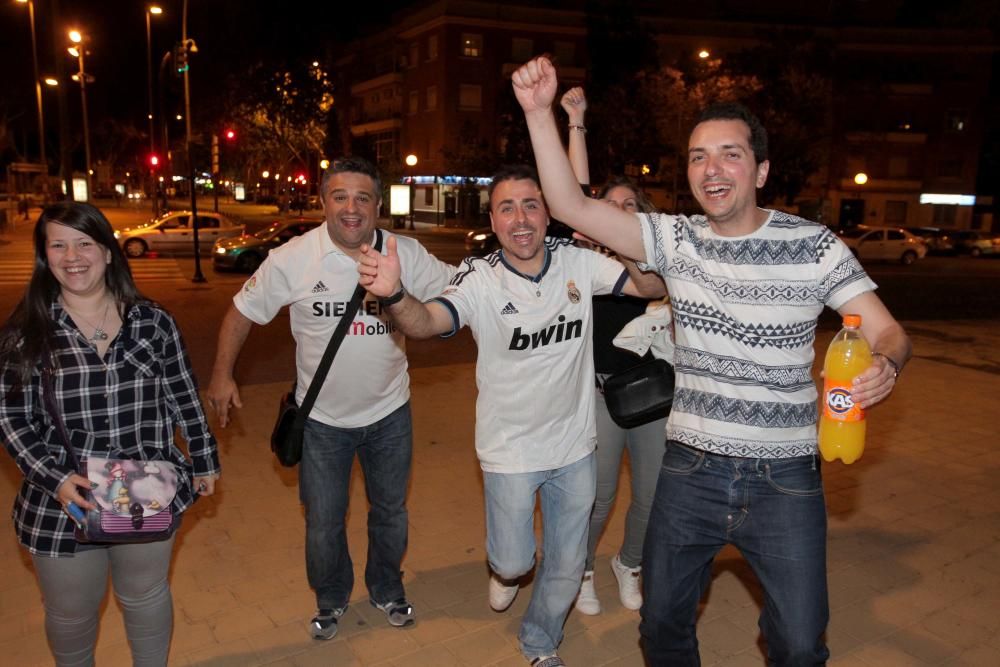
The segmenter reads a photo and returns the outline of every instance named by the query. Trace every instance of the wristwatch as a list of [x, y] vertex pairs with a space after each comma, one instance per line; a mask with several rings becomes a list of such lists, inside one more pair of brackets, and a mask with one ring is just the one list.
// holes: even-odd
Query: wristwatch
[[385, 307], [393, 305], [403, 300], [406, 294], [405, 288], [401, 285], [400, 289], [395, 293], [387, 297], [377, 299], [383, 307]]

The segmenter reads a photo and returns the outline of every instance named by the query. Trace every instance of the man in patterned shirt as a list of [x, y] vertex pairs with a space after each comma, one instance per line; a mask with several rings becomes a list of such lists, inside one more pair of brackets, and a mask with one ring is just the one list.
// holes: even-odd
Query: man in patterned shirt
[[503, 169], [495, 175], [489, 188], [492, 225], [502, 249], [483, 258], [466, 259], [442, 296], [425, 304], [408, 295], [399, 281], [400, 262], [390, 238], [386, 257], [369, 250], [361, 261], [362, 285], [378, 296], [398, 327], [411, 338], [453, 333], [467, 324], [478, 343], [476, 449], [483, 473], [486, 500], [488, 557], [493, 574], [489, 582], [490, 604], [495, 611], [506, 611], [518, 593], [517, 579], [530, 570], [535, 560], [534, 513], [537, 495], [541, 497], [544, 537], [542, 558], [519, 635], [522, 653], [537, 667], [553, 667], [564, 664], [555, 652], [562, 638], [563, 623], [577, 593], [584, 566], [589, 519], [595, 496], [594, 450], [596, 441], [593, 382], [592, 297], [597, 294], [663, 295], [663, 283], [654, 275], [635, 277], [642, 285], [638, 288], [620, 262], [575, 246], [571, 240], [545, 237], [549, 218], [534, 169], [524, 165]]
[[873, 292], [875, 286], [843, 243], [824, 226], [756, 205], [756, 189], [764, 185], [769, 170], [766, 133], [756, 118], [740, 105], [719, 105], [705, 110], [689, 137], [688, 176], [690, 187], [705, 214], [691, 217], [624, 213], [582, 196], [561, 145], [551, 109], [557, 87], [555, 68], [544, 56], [526, 64], [512, 76], [515, 93], [524, 110], [546, 197], [554, 214], [584, 234], [658, 272], [668, 285], [676, 326], [676, 393], [667, 428], [668, 441], [645, 542], [641, 633], [645, 656], [652, 665], [698, 665], [699, 658], [695, 627], [697, 605], [710, 579], [712, 559], [725, 544], [733, 544], [740, 550], [762, 582], [766, 599], [759, 623], [768, 645], [769, 663], [784, 665], [823, 664], [830, 655], [822, 637], [829, 617], [825, 569], [826, 517], [816, 444], [817, 394], [810, 375], [817, 318], [825, 306], [862, 316], [862, 331], [874, 350], [873, 364], [854, 380], [853, 399], [867, 408], [887, 397], [911, 352], [907, 335]]

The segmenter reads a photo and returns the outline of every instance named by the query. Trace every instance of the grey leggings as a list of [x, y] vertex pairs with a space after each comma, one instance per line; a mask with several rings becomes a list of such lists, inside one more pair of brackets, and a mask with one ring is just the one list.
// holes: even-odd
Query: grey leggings
[[624, 429], [616, 424], [609, 415], [602, 392], [596, 388], [595, 409], [597, 429], [596, 472], [596, 498], [590, 521], [586, 570], [593, 571], [597, 544], [616, 496], [623, 451], [628, 448], [631, 472], [631, 502], [627, 511], [624, 540], [619, 552], [622, 563], [630, 568], [640, 565], [648, 518], [665, 449], [665, 418], [630, 429]]
[[93, 666], [100, 607], [106, 593], [109, 566], [115, 594], [120, 603], [134, 666], [166, 666], [173, 624], [172, 600], [167, 579], [174, 538], [166, 541], [143, 544], [126, 544], [81, 550], [72, 557], [56, 558], [33, 555], [33, 561], [44, 600], [46, 633], [50, 648], [59, 667]]

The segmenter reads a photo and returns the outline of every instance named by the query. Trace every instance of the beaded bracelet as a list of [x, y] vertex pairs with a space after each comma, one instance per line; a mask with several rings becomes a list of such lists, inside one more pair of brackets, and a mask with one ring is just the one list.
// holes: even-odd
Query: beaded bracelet
[[586, 133], [587, 132], [587, 128], [585, 126], [576, 124], [569, 124], [568, 126], [570, 130], [574, 130], [578, 131], [582, 133]]

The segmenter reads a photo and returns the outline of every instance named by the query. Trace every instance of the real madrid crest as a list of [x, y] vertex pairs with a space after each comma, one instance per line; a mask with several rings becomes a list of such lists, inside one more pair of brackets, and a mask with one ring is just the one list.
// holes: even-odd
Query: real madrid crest
[[575, 284], [573, 280], [567, 282], [567, 295], [571, 303], [575, 304], [580, 303], [581, 295]]

